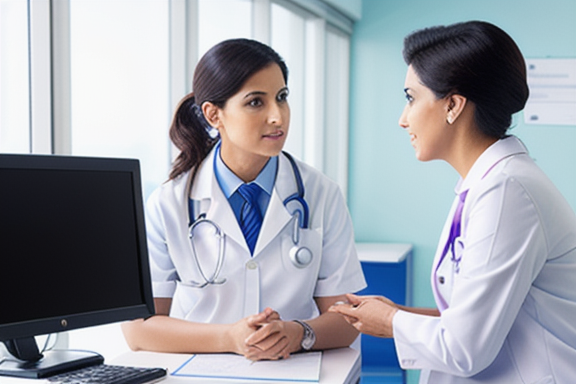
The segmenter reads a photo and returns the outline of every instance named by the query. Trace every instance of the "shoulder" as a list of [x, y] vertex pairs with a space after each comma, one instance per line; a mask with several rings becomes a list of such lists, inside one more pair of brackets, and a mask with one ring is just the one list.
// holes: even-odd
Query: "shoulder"
[[186, 187], [190, 171], [183, 173], [176, 177], [165, 182], [156, 188], [150, 195], [147, 201], [147, 205], [161, 205], [166, 203], [172, 200], [179, 200], [183, 198], [186, 193]]
[[[303, 183], [304, 183], [306, 188], [321, 188], [329, 190], [339, 190], [339, 186], [331, 179], [320, 171], [314, 167], [296, 158], [292, 157], [301, 175]], [[288, 162], [288, 159], [285, 152], [284, 156]]]

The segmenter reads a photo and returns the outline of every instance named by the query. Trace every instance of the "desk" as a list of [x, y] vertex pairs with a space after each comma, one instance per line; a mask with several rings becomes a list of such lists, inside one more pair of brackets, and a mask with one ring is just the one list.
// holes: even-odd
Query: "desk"
[[[338, 348], [340, 349], [328, 350], [323, 352], [319, 384], [357, 384], [360, 378], [361, 366], [360, 352], [352, 348]], [[127, 352], [110, 361], [106, 363], [111, 364], [146, 367], [160, 367], [167, 368], [169, 372], [176, 369], [189, 359], [191, 355], [187, 354], [173, 354], [150, 352]], [[169, 376], [158, 384], [166, 384], [203, 383], [210, 384], [253, 384], [255, 381], [199, 378], [189, 378]], [[47, 384], [48, 380], [36, 380], [2, 377], [0, 380], [2, 384]], [[270, 382], [258, 380], [258, 384], [267, 384], [294, 383], [290, 381], [274, 381]]]

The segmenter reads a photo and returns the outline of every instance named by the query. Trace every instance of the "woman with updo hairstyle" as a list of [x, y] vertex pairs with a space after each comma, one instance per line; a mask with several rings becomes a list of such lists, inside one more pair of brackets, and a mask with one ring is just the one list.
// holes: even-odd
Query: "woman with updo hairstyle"
[[576, 216], [564, 197], [535, 163], [520, 140], [509, 133], [514, 114], [523, 109], [529, 94], [526, 78], [526, 66], [520, 50], [508, 34], [493, 24], [479, 20], [417, 30], [405, 38], [403, 55], [408, 67], [404, 89], [407, 102], [398, 124], [408, 133], [417, 158], [422, 161], [444, 160], [456, 170], [460, 178], [455, 188], [456, 196], [442, 232], [431, 271], [431, 282], [436, 308], [417, 308], [398, 305], [384, 297], [347, 295], [349, 304], [331, 307], [331, 311], [341, 314], [362, 333], [394, 339], [398, 359], [403, 369], [420, 369], [420, 383], [439, 384], [462, 383], [524, 384], [529, 383], [570, 384], [576, 377], [576, 230]]
[[350, 215], [338, 186], [318, 171], [282, 151], [289, 130], [290, 112], [288, 101], [288, 69], [281, 57], [267, 45], [248, 39], [233, 39], [221, 42], [209, 50], [197, 64], [193, 79], [193, 90], [177, 106], [169, 133], [171, 140], [180, 151], [173, 164], [168, 180], [151, 194], [146, 205], [146, 222], [153, 292], [156, 314], [148, 319], [132, 321], [123, 325], [124, 334], [131, 349], [181, 353], [236, 353], [253, 360], [274, 360], [286, 358], [296, 352], [349, 346], [358, 337], [358, 331], [340, 316], [327, 310], [335, 303], [345, 299], [345, 294], [363, 289], [366, 284], [356, 252]]

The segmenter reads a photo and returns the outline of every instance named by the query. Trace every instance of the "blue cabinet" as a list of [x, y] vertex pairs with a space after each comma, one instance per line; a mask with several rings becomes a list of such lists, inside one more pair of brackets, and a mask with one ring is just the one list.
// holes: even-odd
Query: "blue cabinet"
[[[412, 246], [408, 244], [368, 243], [357, 243], [357, 249], [368, 286], [358, 294], [363, 295], [381, 295], [387, 297], [396, 303], [406, 305], [411, 305], [411, 292]], [[406, 372], [400, 368], [396, 354], [393, 340], [379, 338], [367, 335], [361, 335], [362, 368], [361, 384], [394, 383], [402, 384], [406, 382]]]

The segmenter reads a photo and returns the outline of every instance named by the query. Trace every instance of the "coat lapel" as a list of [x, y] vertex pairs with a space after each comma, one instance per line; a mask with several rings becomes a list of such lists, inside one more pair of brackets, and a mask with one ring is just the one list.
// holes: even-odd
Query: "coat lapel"
[[224, 195], [218, 183], [214, 173], [214, 157], [216, 152], [214, 148], [202, 163], [199, 168], [192, 186], [191, 195], [192, 200], [200, 201], [201, 211], [194, 214], [206, 213], [206, 218], [216, 223], [227, 237], [241, 245], [249, 252], [245, 240], [235, 216], [228, 201]]
[[293, 217], [283, 204], [284, 199], [297, 191], [294, 175], [291, 166], [285, 156], [279, 155], [278, 170], [276, 178], [275, 185], [268, 207], [263, 220], [263, 224], [258, 239], [254, 253], [256, 255], [266, 248], [267, 245], [276, 238], [281, 231]]
[[[190, 195], [193, 200], [200, 201], [201, 211], [194, 214], [206, 213], [206, 217], [219, 225], [227, 237], [239, 244], [249, 253], [244, 237], [234, 214], [216, 179], [214, 172], [214, 160], [215, 152], [214, 148], [200, 166], [193, 183]], [[263, 223], [254, 252], [254, 256], [261, 252], [272, 241], [276, 238], [281, 231], [293, 217], [283, 204], [284, 199], [297, 192], [295, 180], [292, 168], [285, 156], [279, 155], [278, 171], [274, 187], [267, 210], [263, 219]]]

